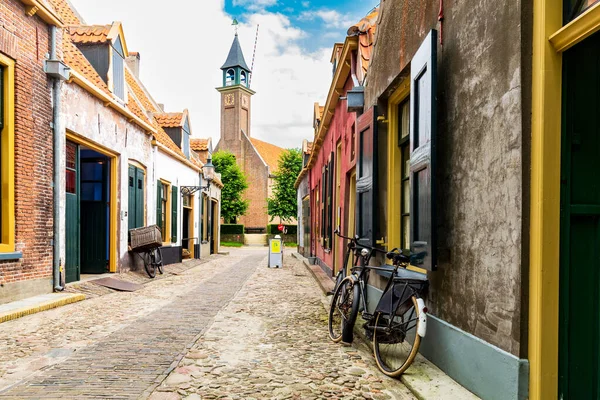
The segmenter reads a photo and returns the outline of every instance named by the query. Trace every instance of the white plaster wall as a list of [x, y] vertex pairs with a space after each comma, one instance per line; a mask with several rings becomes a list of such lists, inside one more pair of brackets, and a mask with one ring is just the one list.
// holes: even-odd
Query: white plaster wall
[[[220, 250], [220, 227], [221, 223], [220, 219], [221, 215], [221, 190], [217, 185], [211, 184], [208, 190], [204, 192], [211, 200], [215, 200], [217, 203], [217, 216], [212, 216], [219, 220], [217, 232], [215, 232], [217, 236], [216, 245], [217, 243], [217, 254]], [[210, 255], [210, 242], [206, 242], [201, 244], [201, 257], [205, 257]], [[202, 181], [202, 185], [206, 185], [206, 181]], [[206, 209], [205, 212], [209, 212]]]
[[[128, 170], [129, 160], [134, 160], [146, 167], [146, 194], [147, 204], [156, 197], [155, 186], [151, 179], [154, 174], [153, 152], [151, 142], [151, 137], [138, 126], [128, 122], [125, 117], [113, 109], [105, 106], [101, 101], [73, 83], [62, 84], [61, 117], [61, 128], [63, 132], [69, 131], [87, 139], [118, 154], [117, 161], [117, 206], [118, 220], [117, 247], [118, 269], [128, 268], [132, 259], [128, 253], [128, 221], [125, 215], [128, 205]], [[60, 181], [61, 192], [60, 223], [61, 256], [64, 266], [65, 248], [65, 202], [66, 198], [65, 189], [65, 149], [63, 140], [63, 162]], [[147, 212], [147, 224], [153, 224], [155, 218], [154, 213]]]
[[[156, 223], [156, 218], [157, 190], [156, 185], [158, 180], [162, 179], [177, 187], [179, 192], [177, 208], [178, 222], [177, 231], [177, 241], [170, 245], [177, 246], [181, 245], [182, 233], [182, 218], [183, 212], [181, 190], [181, 186], [200, 186], [199, 171], [194, 169], [166, 154], [160, 150], [156, 149], [155, 152], [156, 161], [155, 168], [155, 176], [151, 183], [153, 196], [149, 197], [154, 200], [148, 202], [148, 217], [153, 221], [152, 224]], [[199, 191], [193, 194], [194, 208], [193, 212], [194, 230], [194, 237], [199, 237], [198, 229], [200, 225], [199, 216]], [[195, 240], [194, 244], [199, 243]]]

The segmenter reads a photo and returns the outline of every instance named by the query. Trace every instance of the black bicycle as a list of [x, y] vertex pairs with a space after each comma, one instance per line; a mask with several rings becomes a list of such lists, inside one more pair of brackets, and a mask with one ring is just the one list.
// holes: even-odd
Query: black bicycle
[[[418, 259], [422, 254], [407, 257], [396, 249], [388, 252], [356, 243], [353, 252], [360, 251], [359, 263], [354, 265], [351, 274], [343, 279], [335, 292], [330, 311], [330, 326], [335, 312], [341, 315], [341, 332], [339, 339], [346, 343], [351, 343], [353, 339], [353, 330], [359, 311], [362, 310], [362, 318], [366, 321], [364, 327], [368, 338], [372, 339], [375, 358], [378, 366], [383, 373], [392, 377], [398, 377], [409, 367], [417, 354], [421, 339], [426, 333], [426, 308], [422, 297], [429, 285], [426, 275], [406, 269], [412, 259]], [[367, 312], [367, 289], [368, 273], [372, 270], [390, 278], [372, 315]], [[393, 266], [368, 266], [370, 259], [374, 252], [386, 253], [386, 258], [393, 260]]]
[[333, 232], [338, 236], [348, 241], [343, 259], [343, 263], [336, 276], [335, 285], [333, 291], [333, 295], [330, 306], [328, 322], [329, 334], [330, 339], [335, 342], [340, 342], [351, 343], [353, 339], [353, 329], [358, 311], [352, 308], [357, 307], [355, 301], [354, 282], [347, 279], [347, 267], [352, 256], [352, 269], [360, 265], [367, 265], [370, 258], [371, 251], [358, 243], [359, 237], [348, 237], [341, 235], [337, 229]]

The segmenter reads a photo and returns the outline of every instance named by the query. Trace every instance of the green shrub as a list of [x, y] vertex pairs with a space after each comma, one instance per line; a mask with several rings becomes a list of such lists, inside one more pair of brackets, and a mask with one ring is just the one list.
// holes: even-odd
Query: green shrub
[[[269, 224], [267, 227], [267, 233], [272, 234], [281, 234], [281, 233], [278, 229], [278, 224]], [[297, 231], [297, 225], [290, 225], [284, 224], [284, 225], [287, 229], [287, 234], [290, 235], [296, 235]]]
[[240, 224], [222, 224], [220, 228], [221, 234], [244, 234], [244, 225]]

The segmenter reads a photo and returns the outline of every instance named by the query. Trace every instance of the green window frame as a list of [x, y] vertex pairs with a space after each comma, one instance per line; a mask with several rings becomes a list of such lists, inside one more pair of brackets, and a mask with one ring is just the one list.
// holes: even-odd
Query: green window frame
[[178, 187], [173, 186], [171, 196], [171, 207], [172, 211], [171, 222], [171, 242], [173, 243], [177, 242], [178, 220]]

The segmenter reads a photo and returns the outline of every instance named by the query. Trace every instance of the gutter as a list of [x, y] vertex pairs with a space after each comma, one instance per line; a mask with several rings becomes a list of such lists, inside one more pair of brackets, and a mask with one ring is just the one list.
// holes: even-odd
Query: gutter
[[157, 132], [154, 127], [147, 123], [124, 107], [116, 100], [99, 89], [82, 75], [78, 72], [74, 70], [71, 70], [71, 76], [68, 82], [73, 82], [75, 83], [96, 97], [103, 101], [105, 106], [110, 107], [114, 109], [123, 115], [128, 118], [129, 122], [133, 122], [145, 130], [148, 134]]
[[50, 59], [45, 61], [45, 71], [48, 76], [53, 78], [52, 89], [53, 111], [53, 157], [54, 161], [53, 176], [53, 283], [54, 291], [60, 291], [64, 290], [64, 277], [61, 256], [61, 252], [62, 246], [60, 233], [61, 209], [61, 195], [60, 174], [64, 167], [63, 151], [64, 145], [64, 136], [62, 131], [60, 115], [61, 101], [61, 80], [67, 79], [69, 74], [69, 70], [57, 57], [57, 26], [51, 26], [50, 48]]

